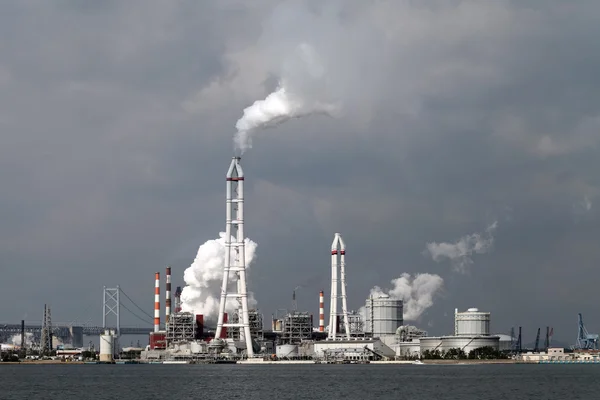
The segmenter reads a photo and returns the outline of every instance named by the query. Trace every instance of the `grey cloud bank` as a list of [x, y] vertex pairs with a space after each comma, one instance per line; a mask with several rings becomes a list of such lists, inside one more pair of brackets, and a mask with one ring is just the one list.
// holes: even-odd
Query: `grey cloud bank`
[[[249, 272], [249, 285], [265, 315], [290, 303], [292, 289], [305, 281], [315, 282], [298, 293], [299, 307], [317, 312], [319, 289], [328, 287], [329, 244], [334, 231], [342, 232], [347, 243], [349, 308], [359, 308], [374, 286], [382, 287], [403, 273], [439, 275], [444, 281], [444, 299], [425, 309], [420, 321], [435, 321], [432, 334], [452, 331], [451, 309], [474, 306], [493, 312], [492, 329], [501, 332], [521, 323], [532, 336], [538, 326], [554, 325], [556, 338], [574, 338], [577, 312], [584, 312], [589, 331], [600, 331], [594, 297], [600, 254], [596, 244], [600, 233], [596, 208], [584, 202], [575, 222], [572, 204], [600, 195], [598, 144], [600, 51], [597, 2], [522, 2], [429, 1], [331, 2], [284, 2], [264, 0], [249, 4], [239, 1], [175, 2], [17, 2], [0, 4], [0, 148], [0, 216], [1, 292], [0, 320], [41, 319], [44, 302], [52, 305], [54, 319], [66, 321], [90, 313], [100, 320], [101, 285], [122, 285], [139, 304], [152, 308], [153, 272], [172, 264], [175, 284], [183, 285], [183, 271], [191, 265], [201, 244], [224, 229], [224, 175], [233, 149], [232, 140], [244, 109], [273, 92], [291, 64], [281, 62], [300, 40], [313, 45], [330, 77], [327, 87], [306, 85], [306, 89], [343, 105], [335, 119], [316, 115], [256, 132], [252, 150], [245, 154], [247, 235], [260, 244], [260, 252]], [[510, 222], [500, 221], [492, 251], [478, 257], [468, 274], [454, 274], [447, 265], [422, 256], [423, 245], [435, 240], [453, 243], [464, 234], [479, 231], [509, 206], [512, 210]], [[124, 325], [143, 323], [124, 314]], [[269, 41], [269, 32], [277, 32], [281, 41]]]

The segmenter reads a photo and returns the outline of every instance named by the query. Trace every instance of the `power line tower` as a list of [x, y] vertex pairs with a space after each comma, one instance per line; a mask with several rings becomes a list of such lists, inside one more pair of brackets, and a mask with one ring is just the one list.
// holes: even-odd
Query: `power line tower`
[[43, 319], [41, 337], [40, 344], [40, 348], [43, 355], [50, 355], [53, 347], [52, 344], [52, 330], [51, 315], [51, 311], [49, 306], [45, 304], [44, 307], [44, 315]]
[[[240, 340], [246, 343], [247, 357], [253, 357], [253, 351], [249, 317], [248, 298], [246, 280], [245, 249], [244, 222], [244, 176], [239, 157], [233, 157], [226, 176], [226, 221], [225, 244], [225, 261], [217, 326], [214, 338], [220, 338], [223, 327], [231, 327], [240, 331]], [[227, 323], [223, 321], [228, 298], [236, 298], [238, 302], [238, 321]], [[234, 272], [236, 283], [236, 289], [232, 291], [228, 289], [230, 272]]]
[[108, 288], [104, 285], [103, 290], [103, 329], [107, 329], [107, 316], [114, 315], [116, 318], [116, 336], [119, 337], [120, 335], [120, 286], [115, 287], [117, 288]]

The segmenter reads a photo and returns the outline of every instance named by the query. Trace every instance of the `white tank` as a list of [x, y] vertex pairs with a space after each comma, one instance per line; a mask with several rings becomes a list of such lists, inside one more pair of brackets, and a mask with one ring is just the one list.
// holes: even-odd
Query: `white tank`
[[471, 308], [464, 312], [455, 311], [455, 335], [460, 336], [486, 336], [490, 335], [490, 312], [482, 312], [475, 308]]
[[403, 300], [393, 299], [387, 296], [373, 297], [366, 300], [366, 317], [365, 332], [371, 332], [374, 337], [380, 337], [388, 335], [395, 335], [397, 328], [403, 325]]
[[461, 349], [468, 355], [472, 350], [483, 347], [491, 347], [497, 351], [499, 348], [499, 342], [500, 338], [497, 336], [489, 336], [485, 337], [477, 336], [472, 337], [462, 336], [446, 336], [444, 337], [425, 337], [419, 339], [421, 353], [427, 350], [432, 351], [438, 350], [443, 353], [448, 351], [451, 349]]
[[443, 351], [442, 342], [442, 338], [440, 337], [424, 337], [419, 339], [420, 349], [421, 353], [422, 353], [427, 350], [432, 351], [439, 350], [440, 352]]
[[279, 358], [286, 358], [297, 357], [298, 355], [298, 347], [299, 346], [295, 345], [285, 344], [287, 345], [280, 345], [276, 346], [276, 356]]
[[420, 347], [420, 339], [415, 339], [410, 342], [403, 342], [399, 343], [395, 346], [396, 354], [397, 356], [406, 357], [410, 357], [419, 356], [421, 348]]
[[454, 348], [462, 349], [467, 355], [473, 350], [483, 347], [491, 347], [495, 350], [499, 350], [499, 342], [500, 338], [498, 336], [476, 337], [470, 337], [462, 336], [458, 337], [444, 337], [442, 346], [444, 351], [447, 351]]
[[112, 362], [114, 353], [114, 336], [111, 332], [107, 331], [102, 335], [100, 337], [100, 362]]

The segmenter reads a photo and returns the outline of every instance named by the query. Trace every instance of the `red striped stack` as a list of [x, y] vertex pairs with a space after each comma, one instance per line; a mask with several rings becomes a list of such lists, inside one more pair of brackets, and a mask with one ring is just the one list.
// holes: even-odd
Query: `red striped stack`
[[156, 271], [155, 276], [155, 296], [154, 319], [154, 332], [159, 332], [160, 330], [160, 273]]
[[324, 306], [324, 292], [320, 290], [319, 299], [319, 332], [324, 332], [325, 323]]

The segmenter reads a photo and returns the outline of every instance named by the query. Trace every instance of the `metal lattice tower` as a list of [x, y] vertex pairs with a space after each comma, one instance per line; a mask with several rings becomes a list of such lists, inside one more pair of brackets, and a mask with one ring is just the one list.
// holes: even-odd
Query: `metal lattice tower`
[[312, 316], [307, 312], [301, 312], [295, 311], [288, 314], [282, 319], [282, 333], [279, 341], [283, 344], [299, 344], [304, 340], [310, 339], [312, 335], [313, 323]]
[[[244, 221], [244, 175], [240, 163], [240, 157], [233, 157], [232, 161], [226, 176], [226, 223], [225, 242], [226, 252], [218, 320], [215, 337], [219, 338], [223, 327], [231, 327], [240, 330], [240, 339], [246, 343], [247, 357], [253, 357], [252, 341], [250, 329], [248, 299], [246, 280]], [[224, 323], [224, 316], [228, 298], [236, 298], [238, 302], [238, 314], [240, 318], [238, 322]], [[229, 291], [229, 282], [230, 272], [234, 272], [237, 288], [233, 291]]]
[[40, 347], [43, 355], [47, 355], [51, 353], [53, 347], [52, 344], [52, 329], [51, 314], [50, 307], [45, 304], [44, 307], [44, 314], [42, 328], [40, 343]]
[[[338, 311], [338, 298], [341, 297], [342, 303], [342, 310], [341, 317], [344, 322], [344, 326], [347, 339], [350, 339], [350, 330], [348, 316], [346, 289], [345, 266], [345, 244], [340, 234], [336, 232], [334, 238], [331, 248], [331, 266], [332, 270], [331, 287], [330, 312], [330, 317], [328, 335], [328, 339], [335, 339], [339, 335], [337, 330], [340, 314]], [[341, 284], [341, 296], [338, 296], [338, 268], [339, 268]], [[339, 249], [339, 263], [338, 260], [338, 247]]]
[[112, 315], [116, 316], [116, 336], [119, 337], [120, 335], [120, 287], [118, 286], [115, 288], [107, 288], [105, 285], [103, 288], [103, 323], [102, 325], [103, 329], [107, 329], [107, 316]]

